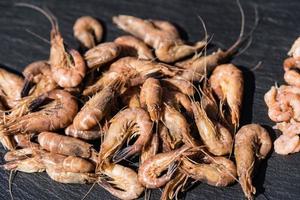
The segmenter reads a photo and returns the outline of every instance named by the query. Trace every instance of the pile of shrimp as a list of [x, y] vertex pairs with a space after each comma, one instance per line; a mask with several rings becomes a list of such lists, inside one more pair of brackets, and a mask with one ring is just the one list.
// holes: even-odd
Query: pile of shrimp
[[[30, 8], [38, 11], [47, 17], [51, 23], [49, 59], [34, 62], [26, 66], [23, 71], [23, 77], [1, 69], [0, 74], [1, 101], [0, 136], [2, 145], [8, 150], [4, 157], [5, 163], [2, 168], [12, 171], [19, 171], [27, 173], [46, 172], [53, 181], [64, 183], [91, 183], [99, 185], [116, 197], [122, 199], [136, 199], [144, 194], [146, 199], [150, 199], [151, 189], [163, 189], [161, 200], [175, 199], [193, 183], [201, 182], [218, 187], [225, 187], [238, 182], [248, 200], [255, 198], [255, 188], [252, 184], [253, 172], [257, 161], [266, 158], [273, 144], [268, 133], [260, 124], [250, 124], [239, 127], [243, 100], [244, 79], [242, 71], [229, 61], [239, 52], [242, 45], [250, 39], [244, 35], [242, 26], [240, 35], [235, 43], [225, 51], [220, 49], [207, 55], [208, 37], [193, 44], [183, 41], [175, 26], [169, 22], [158, 20], [147, 20], [131, 16], [121, 15], [113, 17], [113, 22], [121, 29], [131, 35], [120, 36], [111, 42], [102, 42], [103, 27], [95, 18], [88, 16], [81, 17], [74, 23], [74, 36], [81, 43], [82, 52], [67, 46], [63, 39], [56, 19], [52, 13], [30, 4], [16, 4], [20, 6]], [[242, 17], [244, 23], [244, 13], [238, 1]]]
[[284, 80], [289, 85], [276, 86], [272, 86], [270, 90], [265, 94], [264, 99], [266, 104], [268, 108], [268, 112], [269, 118], [277, 124], [272, 128], [280, 130], [282, 134], [275, 140], [274, 144], [274, 148], [275, 152], [282, 155], [286, 155], [298, 152], [300, 151], [300, 75], [299, 71], [300, 67], [300, 37], [294, 42], [288, 54], [289, 57], [285, 59], [283, 63], [284, 72]]

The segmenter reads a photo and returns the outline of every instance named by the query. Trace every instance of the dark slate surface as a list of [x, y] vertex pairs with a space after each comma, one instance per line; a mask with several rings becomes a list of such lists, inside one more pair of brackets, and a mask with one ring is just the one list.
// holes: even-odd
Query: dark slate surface
[[[213, 0], [184, 1], [176, 0], [169, 1], [149, 0], [120, 1], [116, 0], [102, 1], [92, 0], [88, 1], [54, 0], [48, 2], [35, 0], [36, 1], [25, 1], [41, 6], [46, 6], [57, 16], [62, 33], [66, 41], [74, 47], [78, 46], [72, 36], [72, 25], [76, 18], [82, 15], [90, 15], [98, 18], [105, 23], [106, 35], [105, 40], [109, 41], [122, 34], [111, 22], [111, 16], [119, 14], [135, 15], [140, 17], [165, 19], [176, 23], [182, 30], [183, 37], [191, 42], [203, 38], [203, 31], [197, 15], [201, 16], [205, 21], [210, 35], [214, 34], [214, 43], [225, 48], [232, 44], [239, 32], [240, 16], [235, 1]], [[267, 111], [263, 99], [263, 94], [276, 82], [283, 84], [283, 72], [281, 64], [292, 42], [300, 34], [300, 1], [290, 1], [274, 0], [260, 1], [242, 1], [246, 16], [246, 29], [250, 29], [254, 19], [253, 7], [257, 4], [261, 20], [254, 34], [253, 43], [249, 49], [242, 55], [234, 59], [233, 63], [241, 67], [245, 73], [246, 92], [242, 124], [253, 122], [260, 123], [269, 127], [274, 124], [267, 118]], [[26, 29], [33, 31], [45, 38], [49, 38], [50, 23], [37, 12], [25, 8], [13, 7], [13, 1], [2, 1], [0, 3], [0, 65], [17, 72], [22, 71], [23, 67], [34, 60], [47, 59], [49, 52], [49, 45], [27, 33]], [[254, 181], [257, 188], [257, 199], [288, 199], [292, 200], [300, 199], [300, 154], [282, 156], [272, 153], [269, 159], [262, 164]], [[30, 174], [18, 173], [13, 182], [13, 192], [15, 199], [81, 199], [89, 189], [89, 185], [65, 185], [51, 181], [44, 173], [36, 174]], [[243, 195], [238, 184], [225, 188], [216, 188], [203, 184], [199, 184], [186, 194], [186, 199], [192, 200], [201, 199], [243, 199]], [[0, 199], [9, 199], [8, 184], [9, 173], [0, 169], [1, 182], [0, 187]], [[86, 199], [114, 199], [109, 193], [97, 186]], [[250, 71], [259, 61], [263, 61], [262, 66], [254, 72]], [[152, 199], [159, 199], [160, 192], [158, 189]], [[5, 150], [0, 149], [1, 157]], [[271, 132], [273, 139], [276, 133]]]

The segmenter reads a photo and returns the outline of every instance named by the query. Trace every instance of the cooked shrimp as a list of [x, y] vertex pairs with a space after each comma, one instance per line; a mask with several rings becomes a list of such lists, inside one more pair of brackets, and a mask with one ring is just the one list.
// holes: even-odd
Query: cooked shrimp
[[167, 79], [163, 79], [161, 80], [162, 84], [166, 87], [180, 92], [189, 96], [193, 96], [195, 94], [195, 90], [193, 84], [191, 82], [178, 78], [169, 78]]
[[142, 150], [140, 158], [140, 163], [144, 163], [147, 160], [156, 155], [159, 149], [159, 135], [158, 133], [154, 133], [152, 136], [151, 140], [148, 142]]
[[18, 147], [26, 148], [29, 147], [36, 147], [40, 146], [38, 144], [31, 141], [31, 138], [35, 135], [33, 134], [26, 134], [24, 135], [20, 134], [18, 135], [14, 135], [14, 137], [13, 137], [16, 142]]
[[231, 116], [231, 120], [232, 124], [236, 127], [238, 127], [240, 119], [240, 114], [242, 103], [243, 94], [244, 86], [244, 81], [242, 72], [235, 66], [232, 64], [224, 64], [216, 67], [216, 68], [213, 72], [210, 78], [210, 84], [213, 90], [218, 97], [221, 101], [223, 103], [227, 103], [230, 109]]
[[124, 106], [128, 106], [130, 108], [139, 108], [141, 107], [140, 98], [140, 88], [136, 86], [137, 87], [133, 87], [129, 88], [122, 94], [120, 100], [121, 98], [122, 103]]
[[192, 102], [192, 107], [196, 124], [200, 135], [203, 142], [211, 153], [218, 156], [229, 154], [231, 152], [233, 141], [231, 134], [227, 128], [226, 128], [218, 122], [214, 122], [210, 119], [208, 117], [206, 113], [202, 107], [199, 102]]
[[115, 39], [114, 42], [122, 47], [122, 55], [127, 56], [135, 56], [139, 58], [139, 59], [150, 60], [154, 60], [154, 57], [152, 52], [150, 48], [142, 41], [135, 37], [128, 35], [124, 36], [121, 36]]
[[60, 135], [56, 133], [50, 132], [41, 132], [38, 137], [38, 141], [41, 147], [42, 148], [48, 151], [55, 153], [71, 156], [76, 156], [84, 158], [89, 158], [94, 159], [96, 155], [96, 152], [92, 149], [92, 145], [78, 139], [72, 137]]
[[242, 127], [237, 133], [235, 137], [235, 142], [234, 151], [237, 167], [237, 173], [239, 177], [239, 180], [245, 195], [247, 199], [253, 199], [253, 195], [256, 193], [256, 189], [252, 184], [252, 177], [256, 159], [260, 160], [265, 159], [270, 151], [272, 146], [272, 142], [268, 132], [264, 128], [257, 124], [249, 124]]
[[94, 18], [90, 16], [82, 16], [76, 20], [73, 27], [74, 37], [85, 47], [89, 49], [94, 47], [98, 43], [102, 40], [103, 34], [103, 28], [99, 21]]
[[197, 42], [196, 44], [192, 46], [185, 44], [179, 36], [176, 31], [175, 34], [171, 31], [177, 30], [171, 25], [166, 23], [169, 22], [157, 21], [154, 23], [148, 20], [144, 20], [136, 17], [123, 15], [113, 17], [113, 21], [117, 26], [123, 30], [132, 34], [138, 38], [142, 39], [144, 42], [155, 49], [155, 53], [159, 60], [164, 62], [171, 63], [188, 56], [203, 48], [207, 42], [201, 41]]
[[209, 85], [207, 88], [207, 86], [202, 89], [202, 91], [201, 104], [203, 108], [207, 115], [210, 119], [217, 120], [219, 115], [219, 108], [217, 103], [213, 95], [213, 92], [211, 87]]
[[300, 151], [300, 140], [299, 135], [292, 135], [294, 136], [287, 135], [283, 134], [285, 135], [281, 135], [275, 140], [274, 145], [274, 149], [276, 153], [283, 155], [285, 155], [298, 152]]
[[[185, 152], [191, 148], [187, 146], [182, 146], [181, 148], [168, 152], [164, 153], [160, 153], [142, 163], [139, 168], [138, 173], [139, 182], [148, 188], [158, 188], [165, 185], [172, 177], [178, 166], [178, 163]], [[162, 175], [162, 174], [166, 169], [167, 171], [166, 173]]]
[[[105, 161], [113, 155], [113, 161], [117, 162], [133, 155], [140, 152], [147, 143], [152, 137], [152, 122], [147, 112], [140, 108], [128, 108], [118, 113], [112, 120], [108, 130], [104, 137], [103, 143], [101, 145], [100, 154], [99, 158], [101, 162]], [[135, 142], [131, 145], [121, 150], [120, 149], [129, 137], [129, 139], [138, 136]]]
[[195, 139], [191, 135], [189, 125], [187, 121], [183, 115], [178, 111], [172, 107], [166, 104], [163, 113], [162, 120], [165, 126], [168, 128], [171, 138], [176, 138], [181, 135], [182, 141], [182, 142], [189, 146], [195, 147], [198, 145]]
[[75, 129], [74, 125], [72, 124], [65, 129], [65, 133], [67, 136], [71, 136], [75, 138], [78, 138], [86, 140], [93, 140], [101, 138], [101, 137], [103, 134], [103, 130], [101, 128], [97, 127], [96, 127], [90, 130], [83, 130], [85, 131]]
[[151, 120], [155, 122], [156, 122], [160, 119], [162, 111], [162, 88], [158, 79], [150, 78], [148, 78], [144, 83], [141, 89], [140, 98], [140, 102], [142, 107], [147, 108], [148, 113], [149, 112]]
[[292, 119], [288, 122], [281, 122], [276, 124], [273, 128], [275, 129], [279, 129], [282, 133], [284, 135], [290, 136], [291, 137], [295, 135], [299, 135], [300, 133], [300, 123]]
[[159, 137], [162, 143], [162, 152], [168, 152], [175, 149], [181, 145], [182, 145], [182, 135], [172, 135], [170, 134], [168, 129], [163, 123], [159, 123], [158, 130]]
[[90, 68], [95, 68], [100, 67], [109, 62], [113, 60], [120, 54], [121, 50], [120, 46], [115, 43], [111, 42], [107, 42], [98, 45], [90, 49], [85, 53], [84, 57], [87, 63], [87, 66]]
[[113, 82], [108, 85], [102, 90], [94, 95], [81, 109], [74, 118], [73, 125], [76, 130], [82, 130], [84, 131], [89, 130], [96, 126], [98, 122], [102, 120], [111, 108], [111, 103], [118, 94], [120, 88], [122, 83], [121, 83], [120, 79], [115, 79]]
[[78, 110], [77, 102], [74, 97], [67, 92], [62, 90], [54, 90], [38, 97], [34, 103], [40, 104], [44, 101], [48, 99], [53, 100], [47, 107], [47, 105], [42, 109], [38, 111], [29, 113], [29, 114], [22, 116], [11, 122], [5, 124], [4, 127], [5, 134], [8, 135], [22, 134], [46, 131], [52, 131], [63, 128], [67, 127], [73, 120]]
[[[105, 166], [101, 172], [104, 176], [103, 178], [100, 177], [99, 181], [99, 185], [116, 197], [122, 199], [126, 200], [137, 199], [143, 192], [145, 188], [139, 183], [137, 173], [131, 169], [117, 164], [109, 164]], [[105, 179], [107, 178], [108, 180]]]
[[11, 161], [3, 165], [3, 168], [6, 170], [10, 170], [23, 172], [28, 173], [42, 172], [45, 171], [45, 166], [41, 160], [40, 156], [36, 156], [29, 158], [30, 157], [21, 160], [17, 160]]
[[284, 75], [284, 80], [290, 85], [291, 85], [295, 86], [300, 87], [300, 73], [296, 71], [291, 69], [291, 70], [286, 71]]
[[183, 191], [185, 184], [188, 178], [186, 175], [178, 171], [177, 171], [173, 179], [168, 182], [165, 186], [162, 194], [160, 200], [165, 200], [178, 199], [178, 193], [181, 191]]

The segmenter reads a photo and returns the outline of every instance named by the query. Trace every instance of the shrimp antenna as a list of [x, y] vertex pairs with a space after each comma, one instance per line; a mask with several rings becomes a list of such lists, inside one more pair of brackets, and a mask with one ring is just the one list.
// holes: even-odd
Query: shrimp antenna
[[91, 192], [96, 184], [96, 182], [94, 182], [92, 186], [91, 186], [87, 192], [83, 197], [81, 200], [87, 199], [86, 198]]
[[39, 12], [45, 16], [49, 21], [50, 22], [52, 27], [55, 31], [56, 32], [58, 32], [58, 26], [57, 19], [53, 16], [51, 12], [49, 13], [41, 8], [37, 6], [27, 3], [16, 3], [13, 5], [21, 7], [25, 7], [30, 8]]
[[34, 32], [28, 29], [25, 29], [25, 31], [39, 39], [44, 42], [48, 44], [50, 44], [50, 41], [41, 36]]
[[14, 199], [12, 191], [12, 187], [13, 175], [14, 175], [13, 172], [15, 171], [11, 170], [9, 176], [9, 192], [11, 199], [11, 200], [15, 200]]

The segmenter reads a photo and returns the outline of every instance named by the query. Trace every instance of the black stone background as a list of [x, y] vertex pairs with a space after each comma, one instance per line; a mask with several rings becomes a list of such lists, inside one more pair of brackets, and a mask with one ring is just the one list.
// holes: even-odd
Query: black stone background
[[[72, 28], [75, 19], [83, 15], [89, 15], [99, 18], [105, 26], [105, 41], [110, 41], [124, 33], [112, 24], [112, 16], [119, 14], [127, 14], [145, 18], [152, 18], [168, 20], [175, 23], [180, 29], [183, 38], [190, 41], [195, 41], [203, 38], [203, 30], [198, 15], [205, 20], [209, 34], [214, 36], [213, 43], [223, 48], [230, 46], [237, 37], [240, 27], [240, 16], [235, 0], [171, 0], [167, 1], [153, 0], [111, 0], [107, 1], [101, 0], [78, 1], [64, 0], [41, 1], [35, 0], [23, 0], [26, 2], [48, 8], [57, 16], [62, 34], [67, 43], [76, 48], [79, 44], [73, 39]], [[249, 1], [243, 0], [241, 3], [245, 10], [246, 18], [246, 31], [252, 27], [254, 19], [254, 6], [257, 5], [260, 17], [260, 23], [253, 36], [253, 42], [250, 48], [243, 54], [231, 61], [242, 68], [245, 76], [245, 96], [242, 120], [242, 124], [254, 122], [270, 127], [274, 124], [269, 120], [263, 98], [264, 94], [276, 82], [283, 85], [283, 75], [282, 62], [292, 43], [300, 33], [300, 1], [279, 0]], [[0, 0], [0, 65], [15, 72], [21, 72], [24, 66], [36, 60], [47, 59], [49, 54], [49, 45], [25, 31], [26, 28], [46, 38], [49, 38], [50, 25], [46, 18], [35, 11], [26, 8], [14, 7], [13, 3], [21, 1]], [[254, 180], [257, 190], [257, 199], [288, 200], [300, 199], [300, 153], [288, 156], [282, 156], [272, 153], [269, 159], [263, 162]], [[89, 189], [90, 185], [67, 185], [54, 182], [44, 173], [33, 174], [18, 173], [13, 182], [13, 192], [15, 199], [81, 199]], [[230, 199], [243, 199], [243, 195], [238, 184], [225, 188], [218, 188], [199, 183], [187, 193], [186, 198], [190, 200], [207, 199], [213, 200]], [[9, 199], [8, 180], [9, 173], [0, 169], [0, 199]], [[86, 199], [114, 199], [110, 194], [97, 186]], [[254, 71], [249, 70], [262, 60], [262, 66]], [[152, 199], [159, 199], [160, 191], [156, 189]], [[5, 151], [0, 149], [1, 159]], [[276, 133], [271, 131], [273, 140]]]

